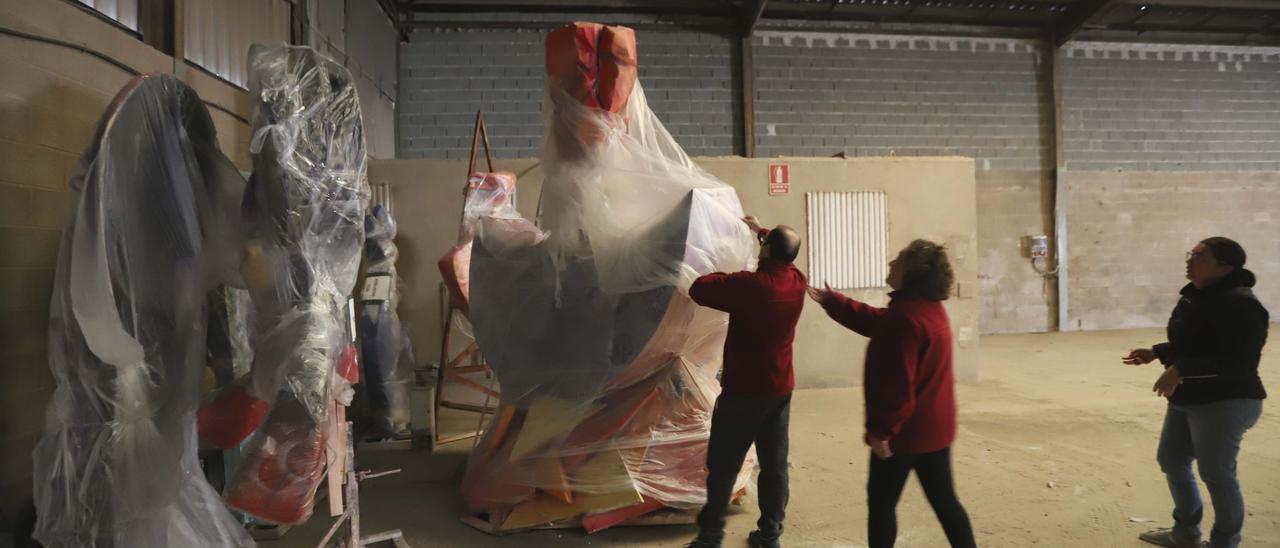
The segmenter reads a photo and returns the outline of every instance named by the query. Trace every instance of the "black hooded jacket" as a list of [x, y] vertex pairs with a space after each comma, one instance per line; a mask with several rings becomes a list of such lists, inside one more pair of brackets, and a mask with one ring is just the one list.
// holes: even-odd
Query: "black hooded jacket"
[[1262, 348], [1265, 344], [1269, 325], [1269, 313], [1251, 292], [1256, 279], [1249, 270], [1238, 269], [1219, 282], [1199, 290], [1190, 283], [1181, 290], [1181, 298], [1173, 311], [1167, 327], [1168, 342], [1157, 345], [1152, 349], [1163, 364], [1177, 366], [1183, 381], [1169, 398], [1170, 404], [1195, 405], [1231, 399], [1263, 399], [1267, 396], [1258, 373]]

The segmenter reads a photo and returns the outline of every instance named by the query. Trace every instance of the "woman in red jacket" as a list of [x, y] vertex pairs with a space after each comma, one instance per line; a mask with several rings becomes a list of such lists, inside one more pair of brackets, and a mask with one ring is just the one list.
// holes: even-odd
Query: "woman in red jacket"
[[868, 487], [869, 520], [868, 537], [870, 548], [893, 547], [897, 534], [896, 507], [910, 472], [914, 469], [952, 547], [976, 547], [969, 516], [955, 495], [949, 448], [956, 434], [956, 407], [954, 394], [952, 329], [941, 301], [948, 298], [954, 277], [944, 246], [920, 239], [905, 247], [891, 263], [886, 282], [893, 290], [888, 308], [874, 307], [843, 296], [827, 286], [823, 289], [809, 288], [809, 293], [835, 321], [870, 339], [867, 350], [864, 377], [866, 416], [865, 440], [872, 450]]

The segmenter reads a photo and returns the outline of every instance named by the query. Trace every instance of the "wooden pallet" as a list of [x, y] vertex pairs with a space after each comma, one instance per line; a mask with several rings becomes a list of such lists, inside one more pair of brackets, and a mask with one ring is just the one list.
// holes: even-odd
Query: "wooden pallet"
[[[510, 530], [503, 530], [498, 526], [492, 524], [480, 515], [465, 514], [460, 517], [460, 522], [485, 533], [498, 536], [541, 530], [553, 530], [576, 529], [582, 528], [581, 519], [577, 518], [520, 529]], [[684, 525], [696, 523], [697, 510], [680, 510], [668, 508], [664, 508], [659, 510], [621, 522], [617, 526], [623, 527], [630, 526], [649, 526]]]

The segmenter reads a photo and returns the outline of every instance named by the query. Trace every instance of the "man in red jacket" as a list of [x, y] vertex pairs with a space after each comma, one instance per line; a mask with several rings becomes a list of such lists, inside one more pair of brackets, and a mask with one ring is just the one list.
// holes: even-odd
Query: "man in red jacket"
[[956, 406], [953, 381], [953, 348], [951, 327], [942, 302], [948, 298], [954, 277], [944, 246], [924, 240], [915, 240], [892, 261], [886, 282], [893, 290], [888, 308], [879, 308], [846, 297], [828, 288], [810, 290], [810, 294], [836, 322], [870, 339], [866, 355], [864, 377], [866, 420], [865, 440], [872, 450], [868, 487], [868, 540], [870, 548], [891, 548], [897, 536], [896, 506], [910, 472], [914, 470], [953, 548], [974, 548], [975, 542], [968, 515], [955, 494], [949, 449], [956, 436]]
[[707, 501], [697, 520], [701, 532], [688, 548], [719, 548], [724, 535], [725, 517], [735, 482], [749, 448], [755, 443], [760, 466], [758, 499], [761, 512], [757, 530], [748, 537], [750, 547], [778, 547], [788, 496], [787, 464], [789, 408], [794, 382], [792, 367], [792, 345], [808, 282], [793, 263], [800, 249], [800, 238], [792, 228], [781, 225], [771, 230], [762, 228], [753, 216], [743, 219], [761, 241], [757, 272], [711, 273], [696, 280], [688, 292], [695, 303], [730, 313], [721, 384], [723, 389], [713, 412], [707, 460]]

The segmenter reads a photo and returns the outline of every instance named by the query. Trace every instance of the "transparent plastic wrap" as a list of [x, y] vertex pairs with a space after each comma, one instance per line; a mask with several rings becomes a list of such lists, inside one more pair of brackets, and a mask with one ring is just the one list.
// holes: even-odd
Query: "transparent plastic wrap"
[[244, 180], [218, 148], [213, 124], [197, 93], [171, 76], [147, 75], [129, 81], [109, 106], [70, 183], [77, 205], [64, 230], [50, 311], [49, 365], [57, 387], [48, 411], [46, 432], [34, 452], [34, 490], [39, 519], [34, 537], [45, 546], [147, 548], [253, 546], [253, 542], [202, 475], [197, 458], [195, 415], [205, 365], [209, 294], [218, 284], [240, 285], [237, 231]]
[[[705, 502], [706, 450], [728, 315], [692, 303], [686, 291], [697, 276], [715, 271], [735, 271], [751, 267], [754, 245], [734, 190], [693, 164], [650, 110], [635, 75], [635, 39], [631, 29], [580, 23], [552, 31], [547, 40], [548, 85], [542, 163], [545, 174], [539, 228], [521, 218], [481, 217], [470, 257], [471, 319], [480, 346], [503, 388], [500, 409], [470, 458], [462, 489], [472, 511], [486, 514], [495, 528], [513, 530], [554, 522], [578, 522], [592, 532], [661, 507], [694, 508]], [[751, 467], [746, 466], [738, 484], [746, 485]]]
[[244, 199], [243, 274], [254, 307], [249, 333], [253, 352], [251, 373], [212, 399], [200, 411], [200, 435], [222, 447], [234, 447], [256, 430], [224, 495], [230, 506], [270, 522], [289, 524], [302, 522], [309, 516], [324, 468], [327, 422], [336, 398], [355, 378], [355, 350], [348, 328], [348, 300], [357, 276], [364, 239], [363, 221], [369, 194], [366, 176], [366, 155], [357, 93], [347, 70], [309, 48], [255, 45], [250, 52], [250, 96], [254, 102], [253, 173]]
[[[461, 225], [459, 231], [458, 243], [438, 261], [438, 266], [449, 295], [452, 306], [463, 313], [462, 323], [469, 312], [469, 273], [473, 241], [482, 218], [488, 218], [490, 223], [504, 223], [525, 228], [522, 232], [536, 238], [542, 237], [542, 233], [535, 228], [532, 223], [520, 216], [515, 207], [517, 177], [509, 172], [476, 172], [468, 177]], [[471, 334], [470, 325], [459, 324], [465, 333]]]
[[398, 251], [394, 241], [396, 234], [396, 223], [390, 212], [381, 205], [376, 205], [365, 219], [366, 241], [365, 245], [366, 271], [360, 307], [362, 330], [361, 350], [363, 375], [369, 424], [364, 437], [378, 439], [408, 434], [410, 410], [409, 405], [409, 393], [412, 380], [412, 365], [408, 368], [403, 367], [401, 357], [408, 342], [397, 311], [399, 300], [399, 278], [396, 271]]

